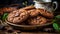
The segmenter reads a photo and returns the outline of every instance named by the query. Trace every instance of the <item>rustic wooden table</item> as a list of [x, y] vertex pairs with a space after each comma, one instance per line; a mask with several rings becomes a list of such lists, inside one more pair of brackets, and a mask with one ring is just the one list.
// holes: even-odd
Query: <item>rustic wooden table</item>
[[[48, 31], [36, 30], [32, 31], [34, 30], [30, 31], [25, 31], [15, 30], [15, 28], [13, 32], [5, 30], [0, 30], [0, 34], [60, 34], [60, 33], [55, 32], [55, 30], [53, 31]], [[54, 28], [50, 27], [47, 27], [46, 26], [47, 30], [50, 30]], [[50, 24], [50, 26], [51, 26], [51, 25]]]
[[1, 31], [0, 30], [0, 34], [60, 34], [60, 33], [53, 33], [41, 32], [27, 32], [15, 33], [17, 32], [13, 33], [9, 33]]

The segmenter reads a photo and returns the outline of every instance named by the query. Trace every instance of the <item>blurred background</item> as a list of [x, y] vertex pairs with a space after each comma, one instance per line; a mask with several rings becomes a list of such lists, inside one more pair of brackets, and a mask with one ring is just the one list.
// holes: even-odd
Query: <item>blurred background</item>
[[27, 6], [28, 5], [34, 4], [33, 0], [0, 0], [0, 5], [5, 5], [0, 7], [2, 7], [13, 4], [20, 4], [21, 8], [22, 7], [24, 6], [23, 3], [23, 2], [27, 2]]
[[[21, 4], [26, 1], [27, 1], [27, 5], [29, 5], [34, 4], [33, 0], [0, 0], [0, 7], [6, 6], [12, 4], [20, 4], [20, 6], [24, 6]], [[60, 5], [60, 1], [58, 0], [54, 0], [52, 1], [57, 1], [58, 3], [58, 5]], [[59, 6], [59, 8], [60, 8], [60, 7]]]
[[[5, 6], [11, 5], [11, 4], [19, 4], [20, 5], [20, 7], [24, 7], [25, 5], [23, 5], [23, 2], [27, 2], [27, 5], [31, 5], [31, 4], [34, 4], [33, 0], [0, 0], [0, 7], [5, 7]], [[58, 9], [56, 10], [55, 13], [57, 12], [58, 15], [60, 13], [60, 10], [59, 10], [60, 9], [60, 1], [59, 0], [52, 0], [52, 1], [57, 1], [58, 2]], [[58, 12], [57, 11], [58, 11]]]

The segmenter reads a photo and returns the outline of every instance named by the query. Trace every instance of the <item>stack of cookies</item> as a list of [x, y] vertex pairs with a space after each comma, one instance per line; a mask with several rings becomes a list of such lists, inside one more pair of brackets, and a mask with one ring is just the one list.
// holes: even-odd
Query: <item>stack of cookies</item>
[[33, 6], [28, 6], [14, 11], [13, 11], [10, 13], [9, 14], [7, 18], [8, 21], [15, 24], [19, 24], [22, 25], [20, 24], [25, 25], [38, 25], [45, 24], [49, 21], [51, 20], [49, 19], [53, 19], [54, 16], [52, 12], [42, 9], [37, 9]]

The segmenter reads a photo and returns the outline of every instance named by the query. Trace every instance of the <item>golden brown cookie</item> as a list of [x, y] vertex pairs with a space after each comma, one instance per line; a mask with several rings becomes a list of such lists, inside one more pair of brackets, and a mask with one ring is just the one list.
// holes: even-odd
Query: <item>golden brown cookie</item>
[[35, 9], [35, 7], [33, 6], [28, 6], [20, 9], [28, 10]]
[[39, 11], [40, 13], [40, 14], [48, 18], [53, 18], [54, 17], [53, 13], [43, 9], [37, 9], [41, 11]]
[[8, 20], [10, 22], [16, 23], [20, 23], [27, 19], [29, 15], [27, 11], [25, 10], [17, 10], [12, 12], [8, 15], [7, 21]]
[[32, 18], [33, 17], [40, 15], [39, 14], [39, 10], [35, 9], [31, 9], [33, 10], [29, 10], [28, 12]]
[[11, 12], [15, 10], [17, 10], [17, 8], [13, 7], [2, 7], [4, 8], [0, 8], [0, 12]]
[[41, 25], [46, 23], [47, 21], [47, 19], [41, 16], [39, 16], [32, 18], [28, 19], [28, 24], [33, 25]]

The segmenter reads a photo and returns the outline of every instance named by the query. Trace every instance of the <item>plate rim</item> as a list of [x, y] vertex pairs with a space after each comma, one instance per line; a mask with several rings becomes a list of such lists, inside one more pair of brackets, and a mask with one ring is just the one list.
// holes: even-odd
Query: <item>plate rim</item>
[[38, 25], [23, 25], [15, 24], [11, 23], [6, 20], [5, 21], [6, 23], [13, 26], [22, 27], [39, 27], [46, 26], [52, 24], [52, 22], [46, 24]]

